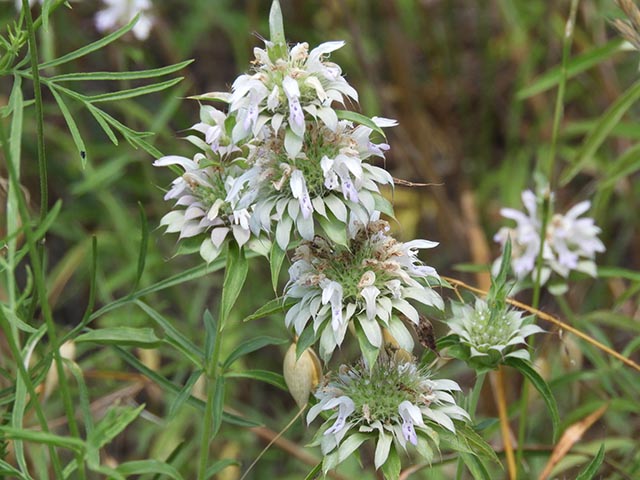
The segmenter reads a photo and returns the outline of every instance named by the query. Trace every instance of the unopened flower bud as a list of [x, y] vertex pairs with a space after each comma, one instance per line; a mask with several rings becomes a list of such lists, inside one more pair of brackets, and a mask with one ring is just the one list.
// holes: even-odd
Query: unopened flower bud
[[318, 357], [312, 349], [307, 349], [296, 359], [297, 344], [294, 342], [289, 348], [285, 356], [283, 368], [284, 378], [288, 388], [292, 396], [300, 408], [304, 408], [307, 403], [310, 394], [318, 384], [320, 380], [322, 372], [321, 366]]

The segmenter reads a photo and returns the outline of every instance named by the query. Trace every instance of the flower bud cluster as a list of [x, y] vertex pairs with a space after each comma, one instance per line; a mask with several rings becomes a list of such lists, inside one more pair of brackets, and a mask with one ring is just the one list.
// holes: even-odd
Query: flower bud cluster
[[513, 357], [530, 360], [530, 355], [526, 348], [526, 338], [533, 334], [543, 332], [541, 328], [534, 324], [527, 324], [521, 312], [494, 304], [490, 307], [484, 299], [476, 298], [474, 306], [452, 302], [451, 306], [452, 316], [448, 323], [451, 333], [458, 336], [459, 346], [464, 352], [463, 358], [474, 367], [481, 369], [487, 368], [492, 369], [503, 363], [506, 358]]

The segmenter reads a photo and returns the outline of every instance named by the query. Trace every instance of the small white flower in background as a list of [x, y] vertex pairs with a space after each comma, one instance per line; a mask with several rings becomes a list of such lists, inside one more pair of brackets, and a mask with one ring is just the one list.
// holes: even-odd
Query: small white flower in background
[[102, 0], [106, 7], [95, 14], [95, 25], [97, 30], [102, 32], [115, 30], [125, 25], [129, 22], [138, 14], [140, 14], [137, 22], [131, 31], [138, 40], [146, 40], [155, 21], [153, 16], [150, 12], [152, 5], [151, 0]]
[[525, 320], [522, 316], [522, 312], [505, 307], [494, 307], [498, 310], [493, 311], [485, 300], [477, 298], [474, 306], [452, 302], [452, 317], [447, 323], [450, 328], [450, 332], [458, 336], [461, 346], [467, 350], [468, 359], [470, 363], [490, 368], [494, 368], [509, 357], [515, 357], [530, 361], [529, 353], [526, 348], [526, 338], [532, 334], [544, 332], [541, 328], [534, 324], [523, 325]]
[[457, 405], [451, 392], [460, 391], [459, 386], [452, 380], [433, 380], [429, 371], [417, 367], [414, 363], [400, 361], [386, 356], [380, 358], [370, 370], [363, 362], [352, 367], [342, 366], [337, 375], [333, 375], [320, 384], [315, 393], [318, 403], [309, 410], [306, 422], [311, 423], [322, 411], [333, 411], [317, 433], [312, 444], [319, 444], [325, 457], [323, 468], [325, 472], [340, 463], [350, 452], [340, 450], [354, 447], [345, 439], [354, 434], [360, 434], [359, 445], [368, 438], [376, 440], [375, 467], [379, 468], [387, 461], [392, 445], [397, 445], [404, 450], [411, 444], [426, 459], [430, 459], [433, 453], [431, 445], [438, 447], [438, 429], [456, 433], [455, 421], [467, 421], [469, 417], [466, 411]]
[[[21, 10], [22, 8], [22, 4], [23, 4], [22, 0], [15, 0], [15, 6], [17, 10]], [[44, 0], [29, 0], [29, 6], [31, 7], [37, 2], [41, 4], [41, 6], [44, 2]]]
[[342, 344], [349, 322], [357, 323], [372, 346], [379, 349], [383, 343], [382, 328], [389, 329], [401, 348], [412, 352], [413, 342], [411, 334], [398, 315], [403, 315], [417, 325], [419, 321], [419, 314], [409, 300], [442, 309], [444, 301], [431, 287], [440, 283], [436, 270], [425, 265], [417, 258], [418, 250], [436, 247], [437, 243], [424, 240], [416, 240], [405, 243], [398, 242], [388, 234], [389, 226], [387, 222], [376, 220], [363, 224], [355, 221], [350, 228], [350, 238], [347, 246], [335, 245], [319, 236], [308, 242], [303, 242], [296, 250], [293, 263], [289, 270], [290, 278], [285, 295], [300, 300], [286, 313], [285, 325], [294, 329], [297, 335], [301, 335], [305, 328], [311, 328], [320, 339], [320, 355], [325, 361], [329, 359], [336, 347]]
[[[546, 229], [542, 254], [543, 264], [541, 279], [542, 284], [547, 282], [553, 271], [566, 278], [572, 270], [581, 271], [592, 276], [596, 276], [595, 253], [606, 251], [602, 241], [597, 237], [601, 230], [595, 224], [592, 218], [578, 218], [590, 208], [590, 202], [584, 201], [572, 207], [565, 215], [556, 213], [551, 216]], [[512, 239], [512, 267], [516, 276], [520, 280], [535, 272], [537, 256], [540, 250], [540, 242], [542, 223], [542, 213], [538, 207], [541, 200], [530, 190], [522, 192], [522, 200], [527, 213], [508, 208], [501, 209], [501, 215], [516, 222], [516, 228], [502, 227], [493, 239], [504, 246], [508, 237]], [[500, 264], [498, 259], [494, 265], [494, 270]]]

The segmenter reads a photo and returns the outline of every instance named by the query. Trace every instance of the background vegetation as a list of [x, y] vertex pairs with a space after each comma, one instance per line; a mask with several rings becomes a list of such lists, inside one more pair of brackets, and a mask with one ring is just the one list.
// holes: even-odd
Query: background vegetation
[[[156, 81], [184, 77], [183, 81], [150, 95], [99, 104], [108, 114], [135, 131], [155, 133], [145, 137], [115, 129], [116, 145], [80, 101], [64, 98], [86, 147], [83, 159], [52, 90], [44, 88], [45, 141], [48, 191], [47, 211], [56, 212], [38, 244], [51, 314], [58, 338], [71, 340], [74, 351], [67, 386], [83, 432], [90, 417], [97, 426], [111, 405], [145, 407], [125, 429], [121, 411], [110, 410], [124, 426], [104, 446], [97, 444], [101, 465], [113, 466], [139, 459], [163, 459], [189, 479], [195, 475], [203, 392], [184, 351], [203, 346], [205, 311], [217, 311], [222, 275], [203, 267], [198, 255], [176, 256], [176, 240], [155, 228], [170, 206], [161, 199], [172, 176], [151, 166], [154, 152], [192, 155], [190, 145], [178, 137], [198, 119], [198, 104], [185, 96], [226, 89], [252, 58], [252, 50], [267, 33], [269, 0], [169, 0], [155, 3], [156, 24], [148, 40], [143, 43], [128, 35], [89, 55], [41, 71], [44, 77], [78, 72], [123, 71], [158, 68], [190, 59], [195, 61]], [[399, 126], [390, 130], [387, 167], [396, 179], [431, 185], [410, 187], [401, 181], [392, 194], [398, 218], [395, 230], [400, 239], [425, 238], [442, 242], [428, 260], [440, 273], [486, 288], [488, 266], [499, 254], [491, 236], [504, 224], [498, 212], [502, 206], [520, 208], [520, 192], [535, 186], [532, 171], [549, 157], [568, 1], [494, 0], [282, 1], [288, 40], [310, 42], [344, 39], [348, 45], [332, 56], [361, 95], [360, 112], [399, 119]], [[543, 291], [539, 308], [562, 318], [625, 355], [635, 355], [640, 322], [640, 246], [639, 114], [635, 105], [607, 123], [605, 113], [638, 78], [638, 53], [619, 49], [622, 42], [609, 21], [622, 14], [610, 0], [584, 0], [579, 3], [564, 97], [564, 114], [555, 151], [556, 206], [561, 213], [580, 200], [588, 199], [608, 252], [598, 257], [598, 279], [579, 278], [561, 298]], [[600, 471], [602, 478], [632, 479], [640, 476], [639, 374], [593, 348], [543, 322], [549, 333], [537, 340], [537, 367], [553, 388], [565, 430], [607, 404], [599, 419], [556, 467], [556, 478], [574, 478], [579, 467], [591, 460], [605, 439], [606, 456]], [[12, 330], [24, 350], [33, 342], [30, 370], [51, 433], [73, 437], [59, 384], [53, 377], [51, 334], [35, 336], [17, 320], [39, 330], [45, 317], [34, 287], [35, 272], [21, 234], [13, 267], [7, 263], [10, 239], [3, 241], [0, 298], [9, 327], [0, 337], [0, 425], [16, 426], [16, 411], [23, 410], [23, 426], [39, 428], [36, 405], [17, 379], [18, 366], [6, 333]], [[225, 422], [211, 449], [211, 458], [234, 460], [246, 466], [290, 419], [297, 408], [277, 376], [264, 375], [265, 382], [244, 378], [248, 369], [280, 372], [286, 344], [268, 346], [241, 358], [232, 366], [237, 377], [226, 385], [226, 410], [261, 425], [251, 428]], [[273, 297], [267, 261], [255, 259], [250, 262], [250, 276], [265, 280], [249, 282], [227, 326], [222, 359], [247, 338], [263, 335], [286, 339], [282, 318], [275, 316], [244, 324], [241, 320]], [[47, 29], [37, 31], [40, 59], [44, 63], [101, 38], [92, 25], [97, 2], [82, 2], [52, 12]], [[319, 452], [303, 448], [313, 434], [300, 420], [265, 455], [250, 474], [254, 478], [302, 479], [319, 459]], [[34, 228], [42, 211], [32, 82], [26, 77], [20, 178]], [[552, 447], [545, 406], [532, 394], [526, 420], [530, 426], [525, 451], [528, 478], [536, 478], [549, 459]], [[92, 327], [123, 326], [152, 328], [147, 337], [96, 342], [81, 338], [81, 323]], [[25, 459], [34, 478], [54, 477], [46, 443], [25, 442]], [[87, 96], [148, 85], [149, 80], [119, 79], [111, 81], [91, 79], [72, 87]], [[501, 442], [491, 388], [486, 386], [479, 411], [486, 420], [487, 435], [500, 453]], [[10, 132], [12, 118], [6, 109], [15, 77], [2, 70], [0, 93], [4, 131]], [[410, 478], [452, 478], [455, 467], [445, 454], [433, 470], [420, 470]], [[510, 412], [516, 426], [521, 380], [515, 375], [508, 378]], [[338, 469], [343, 478], [375, 478], [370, 467], [364, 474], [354, 459]], [[0, 3], [0, 33], [5, 36], [16, 14], [12, 2]], [[15, 442], [0, 436], [0, 458], [16, 466]], [[5, 148], [0, 169], [1, 208], [5, 209], [8, 177]], [[446, 372], [467, 391], [475, 379], [459, 375], [452, 364]], [[220, 479], [240, 478], [234, 465], [219, 472]], [[6, 236], [7, 212], [0, 209], [0, 236]], [[572, 164], [579, 166], [571, 183], [561, 182]], [[371, 466], [373, 452], [362, 451], [362, 464]], [[65, 465], [69, 450], [58, 449]], [[446, 329], [434, 321], [437, 335]], [[532, 302], [526, 291], [518, 299]], [[138, 259], [145, 252], [143, 270]]]

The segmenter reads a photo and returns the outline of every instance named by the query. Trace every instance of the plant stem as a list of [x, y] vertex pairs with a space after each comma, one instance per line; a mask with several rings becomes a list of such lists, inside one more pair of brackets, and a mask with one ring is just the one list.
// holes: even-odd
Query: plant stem
[[[476, 374], [476, 380], [473, 388], [469, 397], [467, 410], [472, 419], [475, 423], [475, 415], [479, 399], [486, 376], [486, 372], [481, 372]], [[462, 474], [464, 470], [464, 463], [461, 458], [458, 458], [457, 465], [456, 476], [456, 480], [460, 480], [462, 478]]]
[[[18, 182], [18, 172], [13, 160], [9, 157], [7, 162], [10, 184], [16, 196], [17, 204], [29, 253], [29, 257], [36, 289], [35, 293], [40, 300], [41, 312], [47, 326], [47, 331], [54, 360], [59, 379], [59, 386], [70, 431], [73, 436], [80, 438], [78, 426], [75, 417], [75, 408], [72, 401], [62, 359], [59, 350], [60, 346], [50, 306], [48, 300], [46, 283], [40, 250], [36, 244], [29, 214], [24, 196]], [[85, 479], [84, 463], [80, 452], [76, 457], [78, 464], [79, 477]], [[4, 145], [7, 138], [2, 138]], [[5, 137], [3, 128], [1, 136]]]
[[[517, 470], [510, 433], [506, 399], [504, 393], [504, 367], [500, 366], [497, 372], [492, 372], [492, 378], [496, 383], [496, 387], [494, 390], [499, 413], [501, 432], [503, 438], [509, 476], [510, 480], [515, 480], [517, 477]], [[520, 444], [517, 450], [521, 450]]]
[[[579, 0], [571, 0], [569, 17], [566, 24], [563, 42], [562, 62], [557, 96], [555, 105], [551, 141], [546, 168], [542, 168], [546, 177], [548, 186], [543, 199], [541, 228], [540, 235], [540, 246], [536, 262], [534, 288], [532, 302], [533, 308], [538, 309], [541, 290], [541, 279], [544, 249], [546, 238], [546, 232], [551, 210], [551, 196], [555, 186], [554, 175], [556, 156], [557, 141], [564, 110], [564, 100], [568, 65]], [[526, 423], [529, 391], [529, 383], [524, 381], [521, 393], [520, 421], [518, 432], [517, 465], [522, 466], [523, 448], [527, 427]], [[534, 342], [532, 338], [529, 347], [530, 354], [534, 348]]]
[[28, 0], [22, 0], [22, 9], [25, 15], [28, 38], [29, 52], [31, 64], [32, 77], [34, 86], [34, 94], [37, 130], [37, 145], [38, 165], [40, 184], [40, 220], [42, 221], [46, 216], [48, 208], [48, 197], [47, 170], [45, 152], [43, 110], [42, 96], [38, 64], [38, 58], [37, 45], [33, 21]]

